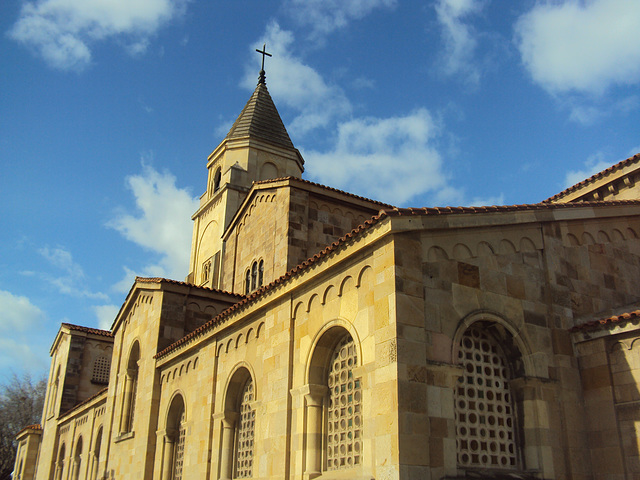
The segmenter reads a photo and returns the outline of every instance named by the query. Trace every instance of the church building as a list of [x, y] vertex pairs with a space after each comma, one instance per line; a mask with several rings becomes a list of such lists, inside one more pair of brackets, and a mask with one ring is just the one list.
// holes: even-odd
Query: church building
[[304, 160], [292, 142], [267, 89], [263, 70], [256, 88], [226, 137], [207, 159], [207, 186], [195, 213], [189, 273], [185, 281], [160, 278], [136, 278], [109, 331], [62, 323], [50, 350], [51, 364], [41, 424], [28, 426], [19, 433], [14, 478], [22, 480], [338, 479], [377, 480], [507, 479], [630, 480], [640, 475], [640, 153], [540, 203], [508, 206], [399, 208], [302, 179]]

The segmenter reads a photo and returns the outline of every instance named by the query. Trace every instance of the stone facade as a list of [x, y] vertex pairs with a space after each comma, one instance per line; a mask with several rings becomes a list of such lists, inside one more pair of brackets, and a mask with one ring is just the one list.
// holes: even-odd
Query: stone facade
[[[157, 278], [137, 278], [109, 332], [64, 324], [52, 347], [52, 365], [42, 426], [27, 427], [20, 435], [16, 470], [22, 479], [299, 479], [397, 479], [512, 478], [628, 480], [640, 476], [638, 437], [640, 363], [636, 308], [640, 300], [640, 195], [635, 190], [637, 155], [541, 204], [493, 207], [399, 209], [300, 179], [303, 161], [291, 143], [263, 83], [259, 85], [231, 131], [208, 160], [208, 185], [195, 218], [190, 272], [186, 282]], [[591, 201], [610, 170], [625, 188], [623, 199], [607, 186], [608, 201]], [[95, 381], [102, 352], [111, 353], [107, 385]]]

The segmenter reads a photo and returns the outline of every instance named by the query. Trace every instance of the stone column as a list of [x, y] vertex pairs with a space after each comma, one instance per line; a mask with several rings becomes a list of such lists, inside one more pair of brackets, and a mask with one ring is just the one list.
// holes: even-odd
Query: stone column
[[164, 453], [162, 469], [162, 480], [171, 480], [173, 463], [174, 456], [175, 440], [175, 436], [174, 432], [167, 431], [163, 436], [164, 442]]
[[233, 473], [234, 434], [235, 432], [235, 426], [238, 415], [236, 412], [225, 412], [225, 416], [222, 420], [222, 443], [220, 465], [220, 478], [225, 480], [232, 479]]
[[306, 447], [305, 451], [306, 457], [304, 479], [312, 479], [321, 475], [322, 471], [322, 433], [323, 405], [328, 389], [325, 385], [308, 385], [308, 391], [305, 395], [306, 423], [305, 433], [306, 443]]

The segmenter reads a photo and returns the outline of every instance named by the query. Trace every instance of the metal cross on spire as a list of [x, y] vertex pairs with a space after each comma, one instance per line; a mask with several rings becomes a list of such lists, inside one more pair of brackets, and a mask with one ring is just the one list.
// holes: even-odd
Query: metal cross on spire
[[263, 48], [262, 50], [256, 49], [256, 52], [262, 54], [262, 61], [261, 70], [259, 74], [259, 80], [258, 84], [266, 84], [266, 77], [264, 67], [265, 56], [269, 56], [269, 57], [273, 56], [271, 54], [266, 52], [266, 44], [263, 44]]

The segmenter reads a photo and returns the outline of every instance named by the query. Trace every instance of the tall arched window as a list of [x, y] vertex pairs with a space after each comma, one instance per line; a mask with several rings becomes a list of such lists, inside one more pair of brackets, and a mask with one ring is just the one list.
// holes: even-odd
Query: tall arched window
[[512, 376], [510, 363], [500, 344], [483, 323], [475, 323], [462, 336], [458, 356], [459, 363], [463, 368], [463, 375], [459, 378], [454, 394], [456, 431], [457, 461], [459, 468], [483, 468], [513, 470], [518, 468], [518, 457], [516, 445], [515, 418], [514, 406], [509, 383]]
[[168, 480], [182, 480], [183, 477], [184, 457], [186, 434], [186, 417], [184, 400], [181, 395], [176, 395], [171, 402], [167, 417], [164, 441], [165, 448], [164, 453], [163, 473], [162, 478]]
[[49, 404], [49, 414], [51, 415], [55, 413], [55, 405], [57, 400], [57, 396], [60, 380], [60, 366], [57, 367], [55, 379], [50, 389]]
[[120, 429], [121, 433], [131, 432], [133, 428], [134, 417], [137, 391], [139, 368], [138, 364], [140, 357], [140, 349], [137, 340], [133, 346], [130, 353], [125, 374], [124, 387], [124, 395]]
[[185, 442], [186, 433], [185, 422], [185, 413], [183, 408], [180, 416], [178, 426], [176, 445], [175, 444], [173, 459], [173, 475], [172, 480], [181, 480], [183, 475], [183, 466]]
[[246, 271], [245, 286], [245, 294], [248, 295], [251, 291], [251, 273], [249, 269]]
[[221, 181], [221, 171], [220, 167], [218, 167], [215, 172], [214, 177], [213, 188], [213, 192], [217, 192], [219, 190]]
[[361, 430], [362, 420], [362, 394], [360, 380], [353, 377], [353, 370], [357, 363], [357, 357], [355, 345], [350, 335], [345, 335], [335, 348], [330, 362], [327, 383], [329, 390], [327, 412], [327, 445], [326, 450], [327, 470], [336, 470], [355, 466], [361, 464], [362, 442]]
[[258, 263], [254, 261], [251, 270], [251, 291], [253, 291], [257, 288], [258, 268]]
[[58, 460], [56, 464], [55, 475], [55, 480], [60, 480], [63, 478], [64, 464], [66, 452], [66, 448], [64, 443], [63, 443], [60, 449], [58, 457]]
[[225, 397], [225, 416], [222, 421], [222, 443], [220, 463], [220, 475], [222, 479], [241, 478], [252, 478], [254, 471], [253, 467], [255, 422], [256, 418], [254, 405], [255, 399], [255, 385], [250, 373], [246, 368], [240, 368], [233, 375], [229, 383]]
[[79, 437], [76, 444], [73, 467], [73, 471], [72, 476], [73, 480], [79, 480], [80, 476], [81, 467], [82, 451], [83, 444], [82, 437]]
[[91, 469], [89, 477], [92, 480], [96, 480], [98, 475], [100, 454], [102, 438], [103, 428], [104, 427], [100, 426], [95, 440], [94, 445], [93, 453], [91, 461]]
[[235, 460], [235, 474], [234, 478], [251, 478], [253, 470], [253, 452], [254, 440], [255, 418], [255, 410], [252, 409], [253, 397], [253, 382], [250, 376], [244, 386], [240, 396], [240, 403], [238, 409], [239, 417], [237, 422], [236, 435]]
[[306, 420], [306, 445], [305, 475], [312, 477], [320, 475], [322, 471], [333, 471], [353, 468], [362, 465], [363, 447], [363, 419], [361, 379], [356, 376], [356, 369], [359, 365], [356, 345], [351, 335], [342, 327], [333, 327], [323, 335], [315, 346], [309, 370], [309, 379], [308, 392], [305, 396]]
[[262, 287], [263, 283], [264, 269], [264, 261], [261, 259], [258, 266], [258, 277], [257, 288], [258, 288]]

